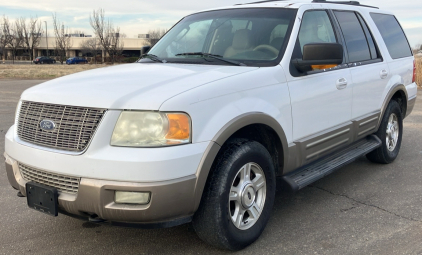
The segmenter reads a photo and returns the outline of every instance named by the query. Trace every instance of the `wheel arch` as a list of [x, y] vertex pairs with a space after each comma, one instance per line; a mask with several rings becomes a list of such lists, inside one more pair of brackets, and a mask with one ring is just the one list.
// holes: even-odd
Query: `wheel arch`
[[[275, 164], [277, 175], [281, 175], [286, 164], [285, 159], [288, 159], [288, 145], [285, 133], [281, 126], [274, 118], [267, 114], [258, 112], [243, 114], [233, 119], [225, 125], [216, 133], [201, 160], [196, 173], [197, 179], [195, 190], [195, 196], [194, 211], [196, 211], [199, 206], [204, 188], [210, 172], [213, 163], [224, 144], [232, 138], [248, 138], [261, 143], [269, 150], [270, 154], [277, 153], [272, 155], [271, 155]], [[269, 132], [264, 134], [260, 133], [254, 133], [254, 131], [262, 131]], [[252, 136], [246, 136], [252, 133]]]
[[377, 127], [377, 131], [379, 127], [383, 118], [385, 112], [388, 105], [391, 100], [394, 100], [398, 102], [400, 106], [402, 114], [403, 114], [403, 118], [406, 116], [408, 99], [408, 96], [406, 88], [403, 84], [398, 84], [390, 89], [385, 98], [382, 105], [380, 118]]

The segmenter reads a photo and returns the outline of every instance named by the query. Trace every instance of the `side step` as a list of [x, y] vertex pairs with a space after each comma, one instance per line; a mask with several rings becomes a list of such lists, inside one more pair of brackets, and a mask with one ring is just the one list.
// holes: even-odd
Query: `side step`
[[302, 167], [282, 177], [283, 179], [291, 188], [295, 192], [318, 180], [340, 168], [352, 162], [359, 157], [367, 154], [368, 153], [381, 146], [382, 142], [377, 136], [371, 135], [337, 152], [310, 164]]

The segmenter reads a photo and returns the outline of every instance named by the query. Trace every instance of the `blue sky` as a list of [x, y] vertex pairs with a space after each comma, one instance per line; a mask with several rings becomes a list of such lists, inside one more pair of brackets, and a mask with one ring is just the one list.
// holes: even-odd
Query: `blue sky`
[[[115, 1], [97, 0], [73, 0], [69, 1], [59, 0], [2, 0], [0, 3], [0, 15], [6, 15], [12, 20], [21, 17], [37, 16], [42, 21], [47, 21], [50, 36], [53, 32], [52, 27], [52, 12], [57, 13], [57, 18], [66, 24], [72, 31], [81, 31], [87, 34], [93, 34], [89, 22], [89, 16], [93, 9], [103, 8], [106, 13], [106, 17], [110, 18], [114, 23], [120, 27], [122, 32], [126, 34], [128, 38], [133, 38], [138, 34], [147, 33], [149, 29], [160, 28], [169, 28], [184, 16], [196, 11], [222, 6], [232, 5], [238, 3], [251, 2], [255, 0], [214, 0], [210, 1], [184, 0], [177, 1], [173, 0], [142, 0], [119, 0]], [[361, 4], [377, 6], [383, 9], [391, 11], [395, 13], [404, 28], [412, 46], [418, 44], [422, 44], [422, 1], [410, 0], [360, 0]]]

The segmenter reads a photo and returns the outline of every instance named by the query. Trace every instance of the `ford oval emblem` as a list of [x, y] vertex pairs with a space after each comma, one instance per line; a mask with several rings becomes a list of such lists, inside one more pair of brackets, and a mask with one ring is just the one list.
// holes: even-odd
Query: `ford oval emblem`
[[56, 125], [53, 121], [45, 119], [40, 122], [40, 128], [43, 130], [47, 131], [51, 131], [55, 129]]

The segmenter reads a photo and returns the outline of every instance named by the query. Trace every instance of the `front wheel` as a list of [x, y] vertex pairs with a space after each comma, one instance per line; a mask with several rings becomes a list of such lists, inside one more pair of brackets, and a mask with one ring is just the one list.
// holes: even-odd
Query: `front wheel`
[[403, 117], [400, 106], [397, 101], [392, 100], [388, 105], [380, 125], [379, 129], [376, 134], [382, 142], [382, 146], [366, 155], [370, 161], [377, 163], [386, 164], [392, 163], [398, 155], [401, 145], [403, 129]]
[[210, 244], [220, 248], [232, 250], [240, 250], [257, 240], [268, 222], [274, 201], [275, 191], [275, 171], [271, 156], [264, 146], [257, 142], [242, 139], [234, 141], [223, 147], [221, 152], [214, 163], [207, 181], [199, 208], [193, 219], [193, 227], [200, 238]]

